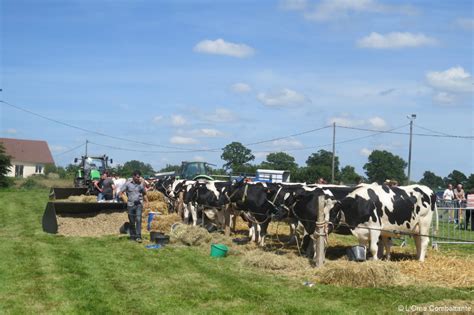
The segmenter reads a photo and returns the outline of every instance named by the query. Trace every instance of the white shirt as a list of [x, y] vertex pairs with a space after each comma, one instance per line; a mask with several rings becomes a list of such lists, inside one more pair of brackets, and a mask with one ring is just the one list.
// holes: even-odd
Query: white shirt
[[120, 193], [121, 189], [126, 182], [127, 180], [124, 178], [118, 178], [113, 180], [114, 181], [115, 189], [116, 194]]
[[454, 198], [454, 194], [453, 190], [447, 189], [446, 189], [443, 194], [443, 199], [446, 200], [453, 200]]

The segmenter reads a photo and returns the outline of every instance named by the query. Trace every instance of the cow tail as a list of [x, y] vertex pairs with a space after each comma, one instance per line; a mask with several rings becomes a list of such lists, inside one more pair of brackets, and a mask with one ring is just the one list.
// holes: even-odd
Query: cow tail
[[438, 234], [439, 226], [439, 221], [438, 210], [436, 202], [434, 206], [435, 208], [435, 214], [436, 222], [435, 230], [434, 232], [436, 236]]

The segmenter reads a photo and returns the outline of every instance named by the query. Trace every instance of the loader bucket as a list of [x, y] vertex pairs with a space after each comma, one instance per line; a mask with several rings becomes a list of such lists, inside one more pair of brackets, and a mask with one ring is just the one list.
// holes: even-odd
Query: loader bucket
[[102, 212], [108, 211], [125, 212], [127, 209], [127, 203], [112, 203], [104, 202], [98, 203], [68, 202], [51, 201], [47, 203], [42, 219], [42, 223], [43, 231], [55, 234], [58, 232], [58, 226], [57, 215], [78, 216], [90, 215], [92, 216]]
[[88, 190], [88, 188], [66, 188], [52, 187], [50, 191], [49, 198], [50, 200], [61, 199], [66, 199], [70, 196], [75, 196], [86, 195]]

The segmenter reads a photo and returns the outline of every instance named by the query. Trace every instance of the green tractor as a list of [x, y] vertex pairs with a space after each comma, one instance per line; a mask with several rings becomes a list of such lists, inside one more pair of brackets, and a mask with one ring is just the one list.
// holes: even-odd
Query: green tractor
[[210, 165], [214, 165], [209, 163], [203, 162], [187, 162], [182, 162], [180, 170], [177, 175], [177, 178], [183, 179], [194, 180], [209, 180], [211, 181], [215, 179], [211, 175], [211, 169]]
[[93, 182], [100, 179], [101, 174], [108, 169], [109, 162], [112, 163], [112, 159], [110, 159], [105, 155], [101, 156], [82, 156], [80, 160], [77, 157], [74, 161], [75, 163], [80, 162], [78, 170], [74, 179], [74, 188], [64, 187], [55, 187], [51, 188], [49, 197], [50, 201], [47, 204], [42, 220], [43, 230], [49, 233], [57, 233], [58, 230], [57, 215], [77, 216], [79, 217], [86, 214], [93, 215], [103, 211], [117, 211], [119, 212], [126, 211], [126, 203], [106, 203], [84, 202], [73, 202], [65, 200], [71, 196], [92, 195], [94, 190]]

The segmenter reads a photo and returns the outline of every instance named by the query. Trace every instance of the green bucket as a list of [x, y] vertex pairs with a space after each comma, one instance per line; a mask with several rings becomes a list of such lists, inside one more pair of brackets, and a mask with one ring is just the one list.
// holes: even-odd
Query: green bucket
[[222, 244], [212, 244], [211, 247], [211, 251], [210, 256], [213, 257], [224, 257], [226, 256], [228, 251], [228, 247]]

